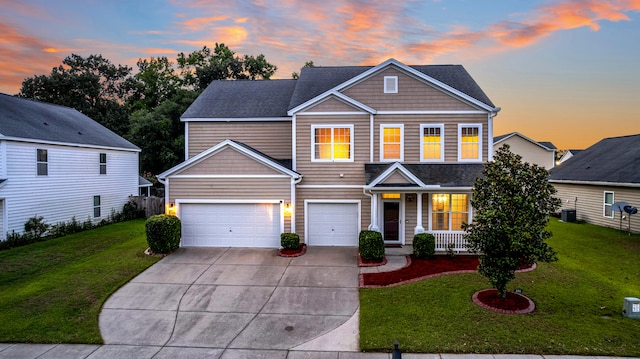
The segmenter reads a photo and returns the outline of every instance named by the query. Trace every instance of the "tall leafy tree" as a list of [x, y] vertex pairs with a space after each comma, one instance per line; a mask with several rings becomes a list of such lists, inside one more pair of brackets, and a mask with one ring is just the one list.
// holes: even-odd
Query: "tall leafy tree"
[[183, 81], [176, 72], [174, 65], [167, 57], [152, 57], [148, 59], [139, 59], [137, 63], [138, 72], [130, 79], [130, 84], [131, 92], [127, 100], [133, 111], [140, 109], [152, 109], [156, 107], [166, 100], [171, 98], [183, 87]]
[[203, 90], [214, 80], [230, 79], [234, 80], [239, 79], [270, 79], [278, 68], [266, 61], [265, 57], [261, 54], [256, 57], [247, 55], [240, 57], [235, 55], [235, 52], [225, 45], [216, 43], [213, 50], [205, 46], [201, 50], [195, 51], [187, 55], [183, 53], [178, 54], [177, 62], [183, 79], [187, 85], [191, 86], [196, 90]]
[[486, 165], [482, 177], [475, 182], [472, 203], [475, 213], [472, 224], [463, 223], [463, 229], [467, 231], [468, 248], [480, 254], [479, 273], [485, 276], [502, 297], [506, 297], [506, 285], [515, 278], [515, 272], [522, 264], [531, 265], [536, 262], [548, 262], [557, 260], [556, 253], [545, 241], [553, 235], [546, 229], [548, 217], [560, 207], [560, 201], [553, 196], [556, 192], [554, 187], [548, 181], [548, 171], [542, 167], [522, 162], [522, 157], [511, 152], [508, 145], [503, 145], [494, 156], [494, 161]]
[[54, 67], [49, 75], [38, 75], [23, 81], [19, 96], [26, 97], [74, 108], [121, 135], [125, 134], [128, 130], [127, 111], [123, 105], [128, 95], [127, 79], [130, 77], [132, 69], [126, 66], [115, 65], [101, 55], [91, 55], [86, 58], [76, 54], [72, 54], [64, 59], [59, 67]]

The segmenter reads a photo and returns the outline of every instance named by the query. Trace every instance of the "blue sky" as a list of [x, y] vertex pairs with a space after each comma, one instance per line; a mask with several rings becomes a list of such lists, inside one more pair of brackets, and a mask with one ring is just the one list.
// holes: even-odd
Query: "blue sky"
[[133, 66], [140, 57], [163, 56], [175, 60], [177, 54], [223, 43], [239, 54], [264, 54], [269, 62], [278, 66], [275, 78], [288, 78], [308, 60], [322, 66], [349, 65], [376, 65], [391, 57], [408, 64], [463, 64], [502, 112], [495, 119], [495, 135], [516, 131], [538, 141], [551, 141], [562, 149], [587, 147], [605, 137], [640, 133], [640, 0], [526, 0], [484, 0], [366, 1], [362, 0], [284, 1], [126, 0], [46, 1], [30, 0], [20, 1], [0, 0], [0, 92], [16, 94], [24, 78], [48, 73], [71, 53], [83, 55], [101, 54], [115, 63]]

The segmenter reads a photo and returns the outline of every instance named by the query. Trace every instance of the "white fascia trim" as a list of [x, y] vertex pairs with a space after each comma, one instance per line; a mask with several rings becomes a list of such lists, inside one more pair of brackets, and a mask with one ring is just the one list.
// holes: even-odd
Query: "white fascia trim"
[[567, 180], [554, 180], [550, 179], [549, 182], [552, 183], [565, 184], [588, 185], [600, 186], [619, 187], [623, 187], [640, 188], [640, 183], [630, 183], [614, 182], [592, 181]]
[[296, 114], [298, 116], [319, 116], [326, 115], [330, 116], [341, 115], [365, 115], [369, 113], [365, 112], [301, 112]]
[[476, 114], [483, 115], [487, 114], [487, 111], [469, 110], [455, 110], [445, 111], [435, 110], [431, 110], [417, 111], [409, 110], [407, 111], [378, 111], [377, 114], [380, 115], [463, 115]]
[[297, 178], [301, 176], [299, 174], [288, 169], [279, 164], [261, 156], [259, 156], [255, 153], [241, 146], [230, 140], [225, 140], [211, 147], [186, 161], [158, 175], [159, 178], [165, 178], [176, 172], [207, 158], [226, 147], [231, 147], [247, 156], [276, 170], [284, 173], [292, 177]]
[[[517, 136], [549, 152], [554, 151], [556, 150], [552, 149], [551, 149], [530, 138], [527, 137], [518, 132], [514, 132], [497, 141], [493, 144], [498, 144], [505, 141], [510, 138], [516, 136]], [[491, 127], [491, 120], [489, 123]]]
[[248, 117], [246, 118], [180, 118], [181, 122], [259, 122], [264, 121], [268, 122], [279, 121], [291, 121], [291, 117]]
[[240, 200], [234, 199], [176, 199], [174, 203], [178, 204], [266, 204], [270, 203], [274, 204], [281, 203], [283, 200], [277, 200], [269, 199], [265, 200], [255, 199]]
[[136, 149], [115, 147], [95, 145], [88, 144], [72, 143], [51, 141], [13, 137], [8, 137], [0, 136], [0, 140], [20, 142], [37, 144], [62, 146], [71, 147], [85, 148], [90, 149], [99, 149], [120, 151], [135, 152], [141, 152], [141, 148], [140, 150], [136, 145]]
[[297, 188], [304, 189], [362, 189], [366, 187], [363, 185], [297, 185]]
[[428, 187], [421, 180], [414, 175], [398, 162], [396, 162], [388, 168], [365, 188], [370, 188], [374, 187], [385, 180], [393, 174], [393, 172], [398, 171], [407, 179], [412, 182], [421, 187]]
[[174, 175], [170, 178], [190, 178], [194, 179], [201, 178], [215, 179], [216, 178], [226, 179], [231, 178], [291, 178], [291, 176], [285, 175], [232, 175], [234, 174], [226, 175], [222, 174], [216, 175], [202, 175], [199, 174], [195, 175]]
[[[375, 114], [378, 112], [376, 110], [358, 101], [339, 92], [335, 90], [330, 90], [298, 106], [291, 110], [289, 110], [287, 114], [291, 116], [296, 113], [301, 112], [306, 108], [313, 106], [319, 102], [328, 98], [334, 96], [340, 100], [367, 113], [371, 114]], [[357, 112], [353, 112], [356, 114], [361, 114]], [[309, 112], [314, 113], [318, 114], [318, 112]]]
[[473, 191], [473, 187], [442, 187], [438, 185], [429, 185], [424, 187], [419, 188], [413, 187], [387, 187], [379, 188], [367, 187], [364, 189], [371, 191], [371, 193], [386, 193], [390, 192], [407, 193], [464, 193]]

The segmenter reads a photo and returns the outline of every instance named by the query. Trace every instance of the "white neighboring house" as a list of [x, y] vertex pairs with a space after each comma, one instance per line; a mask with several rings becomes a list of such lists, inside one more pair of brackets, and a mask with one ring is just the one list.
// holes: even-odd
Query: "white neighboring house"
[[494, 153], [505, 144], [510, 145], [510, 151], [521, 156], [523, 161], [543, 167], [549, 170], [555, 167], [555, 158], [557, 148], [550, 142], [537, 142], [517, 132], [513, 132], [511, 133], [494, 137]]
[[23, 233], [26, 220], [35, 216], [42, 216], [45, 222], [52, 225], [61, 222], [69, 222], [74, 216], [80, 223], [89, 219], [95, 223], [108, 218], [113, 211], [121, 212], [130, 195], [137, 195], [139, 186], [138, 167], [139, 148], [75, 109], [7, 95], [0, 93], [0, 239], [5, 240], [9, 232]]

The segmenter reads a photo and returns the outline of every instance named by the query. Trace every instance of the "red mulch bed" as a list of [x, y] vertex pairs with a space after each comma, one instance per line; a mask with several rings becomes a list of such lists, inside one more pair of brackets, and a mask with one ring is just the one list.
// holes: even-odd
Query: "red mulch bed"
[[506, 298], [502, 298], [495, 289], [487, 289], [475, 293], [472, 298], [476, 304], [486, 309], [501, 313], [512, 314], [523, 314], [532, 312], [534, 310], [535, 306], [530, 299], [520, 294], [511, 292], [506, 292]]
[[363, 273], [361, 282], [363, 287], [375, 287], [395, 285], [418, 280], [428, 277], [445, 273], [458, 273], [462, 271], [476, 271], [479, 264], [478, 256], [457, 256], [453, 257], [443, 256], [437, 256], [432, 259], [418, 259], [412, 256], [407, 257], [409, 263], [407, 266], [395, 271], [375, 273]]
[[306, 244], [301, 244], [299, 248], [297, 249], [288, 249], [280, 248], [278, 251], [278, 255], [282, 257], [297, 257], [302, 255], [306, 253], [307, 248]]

